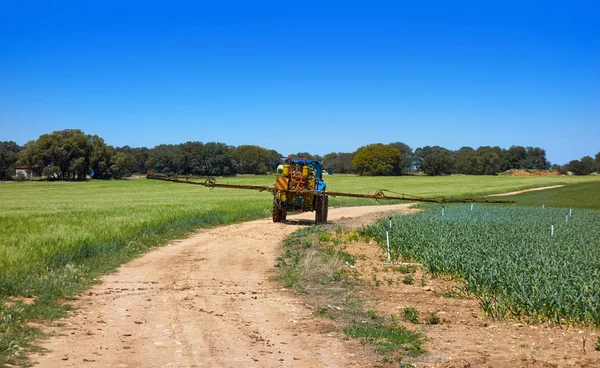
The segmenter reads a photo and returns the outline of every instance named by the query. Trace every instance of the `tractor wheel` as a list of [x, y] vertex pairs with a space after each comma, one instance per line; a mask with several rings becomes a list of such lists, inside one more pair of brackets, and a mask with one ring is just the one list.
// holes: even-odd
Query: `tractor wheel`
[[286, 220], [286, 216], [287, 214], [285, 210], [281, 208], [282, 206], [281, 202], [276, 198], [274, 200], [272, 215], [273, 221], [275, 223], [281, 222]]
[[315, 205], [315, 210], [316, 212], [315, 217], [315, 221], [317, 225], [326, 223], [327, 222], [328, 210], [328, 196], [316, 196]]

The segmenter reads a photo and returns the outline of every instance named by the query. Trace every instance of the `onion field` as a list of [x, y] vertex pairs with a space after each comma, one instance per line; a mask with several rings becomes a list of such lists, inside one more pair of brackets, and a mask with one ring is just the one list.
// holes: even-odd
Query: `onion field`
[[389, 228], [390, 252], [394, 260], [417, 260], [434, 275], [445, 274], [455, 275], [465, 283], [462, 289], [452, 291], [461, 294], [467, 292], [477, 297], [486, 314], [495, 318], [514, 317], [530, 321], [564, 324], [580, 324], [600, 327], [600, 211], [596, 210], [559, 208], [479, 205], [462, 204], [449, 206], [427, 205], [422, 207], [423, 211], [409, 216], [395, 216], [390, 219], [386, 218], [362, 230], [367, 234], [377, 238], [383, 249], [387, 253], [386, 228]]

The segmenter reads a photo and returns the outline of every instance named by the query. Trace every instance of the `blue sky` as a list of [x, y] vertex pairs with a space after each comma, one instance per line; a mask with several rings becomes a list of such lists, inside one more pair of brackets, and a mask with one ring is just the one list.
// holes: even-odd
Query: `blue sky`
[[463, 146], [498, 145], [507, 149], [510, 145], [541, 146], [552, 162], [562, 164], [600, 151], [600, 6], [593, 2], [425, 1], [380, 2], [325, 1], [313, 2], [265, 2], [5, 1], [0, 3], [0, 140], [13, 140], [20, 144], [55, 130], [74, 128], [103, 137], [110, 145], [148, 146], [189, 141], [218, 141], [233, 145], [256, 144], [287, 154], [302, 151], [320, 154], [352, 151], [368, 143], [402, 141], [414, 148], [437, 144], [453, 150]]

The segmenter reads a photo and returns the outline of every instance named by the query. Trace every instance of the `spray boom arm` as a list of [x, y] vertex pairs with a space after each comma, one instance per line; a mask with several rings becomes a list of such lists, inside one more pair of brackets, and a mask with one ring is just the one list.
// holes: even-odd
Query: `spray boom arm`
[[[452, 203], [491, 203], [500, 204], [515, 203], [515, 201], [499, 200], [493, 200], [485, 198], [447, 198], [443, 197], [429, 198], [420, 197], [402, 193], [398, 193], [384, 189], [380, 189], [373, 194], [364, 194], [337, 192], [313, 190], [297, 190], [289, 189], [288, 191], [299, 195], [304, 194], [313, 194], [317, 196], [321, 196], [363, 198], [381, 200], [395, 200], [417, 202], [437, 203], [441, 204]], [[239, 185], [227, 184], [217, 184], [214, 178], [207, 178], [204, 182], [190, 181], [188, 177], [178, 177], [149, 173], [147, 176], [148, 179], [160, 180], [187, 184], [200, 185], [211, 188], [219, 188], [242, 189], [262, 191], [267, 191], [276, 194], [277, 190], [276, 186]], [[386, 193], [396, 194], [398, 196], [388, 195]]]

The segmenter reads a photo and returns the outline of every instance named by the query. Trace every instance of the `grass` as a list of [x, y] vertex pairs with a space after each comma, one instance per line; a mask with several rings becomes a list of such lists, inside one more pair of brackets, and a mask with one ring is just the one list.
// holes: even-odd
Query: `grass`
[[[553, 185], [568, 185], [582, 183], [600, 183], [600, 176], [549, 176], [545, 177], [527, 176], [520, 177], [512, 176], [473, 176], [459, 175], [432, 177], [424, 176], [376, 177], [360, 177], [353, 175], [326, 175], [322, 178], [327, 182], [327, 191], [361, 193], [374, 193], [381, 188], [396, 192], [426, 197], [436, 197], [440, 196], [453, 197], [474, 197]], [[217, 183], [263, 185], [272, 185], [274, 180], [272, 176], [260, 176], [245, 175], [231, 178], [217, 178]], [[353, 205], [377, 204], [376, 200], [370, 200], [338, 197], [330, 199], [330, 205], [334, 207]]]
[[[271, 198], [269, 194], [252, 191], [217, 189], [141, 179], [104, 181], [0, 183], [0, 364], [23, 363], [24, 349], [28, 349], [28, 337], [36, 331], [23, 327], [26, 320], [58, 317], [65, 310], [56, 302], [86, 288], [101, 275], [112, 270], [155, 245], [165, 244], [171, 239], [182, 237], [198, 228], [209, 227], [267, 217], [271, 214]], [[325, 176], [330, 191], [361, 193], [373, 193], [380, 188], [422, 196], [474, 196], [540, 186], [569, 183], [599, 183], [599, 177], [494, 177], [490, 176], [402, 177], [369, 178], [346, 175]], [[218, 183], [272, 185], [273, 176], [241, 176], [233, 178], [219, 178]], [[375, 200], [344, 198], [331, 198], [330, 206], [339, 206], [378, 204]], [[33, 305], [20, 305], [19, 300], [24, 297], [36, 299]]]
[[384, 361], [393, 362], [402, 362], [405, 358], [419, 355], [424, 352], [421, 347], [424, 338], [418, 333], [410, 330], [396, 323], [395, 318], [387, 318], [380, 316], [373, 310], [367, 307], [367, 301], [359, 297], [361, 285], [354, 270], [350, 267], [354, 262], [354, 257], [346, 252], [344, 245], [356, 238], [355, 231], [337, 227], [314, 226], [296, 231], [284, 242], [284, 252], [278, 260], [279, 275], [276, 279], [282, 281], [286, 287], [296, 290], [315, 310], [315, 314], [333, 320], [341, 331], [350, 337], [359, 339], [379, 353]]
[[[260, 193], [242, 192], [233, 197], [227, 192], [208, 193], [208, 189], [190, 186], [140, 180], [136, 181], [101, 181], [69, 183], [35, 183], [7, 185], [0, 185], [0, 238], [2, 242], [0, 249], [0, 297], [13, 296], [39, 297], [47, 294], [64, 295], [68, 282], [62, 282], [55, 272], [66, 267], [71, 278], [79, 278], [90, 270], [82, 266], [97, 268], [100, 273], [141, 252], [149, 247], [183, 235], [197, 228], [208, 227], [267, 216], [271, 213], [267, 201], [262, 203]], [[92, 266], [87, 260], [93, 258], [97, 261]]]
[[[391, 356], [398, 355], [401, 358], [404, 353], [409, 356], [415, 356], [422, 353], [420, 343], [414, 343], [420, 340], [420, 335], [401, 326], [395, 324], [368, 323], [353, 324], [343, 330], [350, 337], [361, 339], [363, 342], [375, 347], [375, 350], [382, 355], [386, 356], [391, 355]], [[403, 360], [400, 358], [399, 361]]]
[[[142, 180], [130, 181], [109, 181], [1, 184], [0, 189], [0, 281], [0, 364], [25, 364], [25, 351], [31, 348], [29, 344], [30, 338], [36, 331], [25, 326], [24, 321], [59, 317], [65, 311], [57, 302], [87, 287], [98, 277], [155, 245], [164, 244], [170, 239], [181, 237], [195, 229], [270, 216], [269, 198], [258, 192], [240, 191], [234, 196], [228, 191], [209, 192], [208, 188]], [[36, 298], [34, 305], [12, 304], [14, 298]]]
[[[474, 197], [497, 193], [502, 193], [531, 188], [563, 184], [590, 183], [600, 183], [600, 176], [562, 176], [540, 177], [482, 176], [472, 176], [458, 175], [437, 177], [417, 176], [389, 177], [361, 177], [342, 175], [324, 176], [329, 191], [347, 191], [357, 193], [373, 193], [379, 189], [387, 189], [392, 191], [427, 197], [445, 196], [450, 197]], [[347, 201], [338, 198], [333, 200], [332, 205], [338, 200]]]
[[580, 183], [558, 188], [540, 191], [530, 192], [503, 198], [517, 201], [517, 205], [522, 206], [540, 207], [540, 206], [569, 208], [600, 209], [600, 182], [589, 182], [585, 183]]

